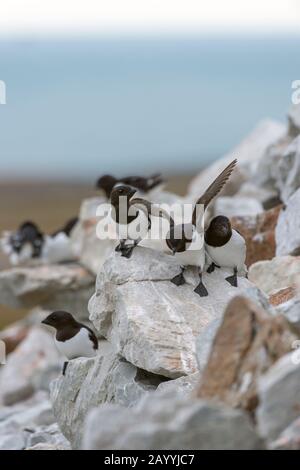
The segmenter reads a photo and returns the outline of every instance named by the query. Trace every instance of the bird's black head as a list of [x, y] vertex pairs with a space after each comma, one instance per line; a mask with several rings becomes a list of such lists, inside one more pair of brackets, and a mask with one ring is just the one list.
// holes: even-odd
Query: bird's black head
[[174, 255], [177, 253], [183, 252], [187, 250], [193, 238], [193, 233], [194, 229], [191, 224], [184, 224], [180, 225], [171, 225], [171, 226], [166, 238], [166, 242], [168, 246]]
[[127, 201], [129, 201], [137, 191], [134, 187], [127, 185], [121, 184], [117, 184], [113, 189], [111, 193], [111, 203], [115, 206], [119, 204], [119, 198], [122, 197], [126, 197]]
[[107, 198], [109, 198], [111, 194], [111, 192], [114, 186], [117, 182], [117, 179], [111, 175], [104, 175], [98, 179], [96, 184], [96, 188], [104, 191]]
[[62, 328], [68, 326], [76, 325], [77, 323], [73, 316], [69, 313], [65, 311], [54, 311], [54, 312], [47, 316], [41, 323], [55, 328], [57, 329]]
[[25, 221], [27, 222], [22, 223], [16, 232], [12, 235], [10, 239], [10, 243], [14, 252], [19, 253], [25, 244], [31, 244], [33, 252], [33, 257], [39, 257], [43, 243], [44, 238], [43, 234], [35, 223], [30, 221]]
[[210, 223], [208, 228], [205, 233], [205, 241], [211, 246], [222, 246], [230, 240], [232, 234], [232, 230], [230, 220], [225, 216], [220, 215], [215, 217]]

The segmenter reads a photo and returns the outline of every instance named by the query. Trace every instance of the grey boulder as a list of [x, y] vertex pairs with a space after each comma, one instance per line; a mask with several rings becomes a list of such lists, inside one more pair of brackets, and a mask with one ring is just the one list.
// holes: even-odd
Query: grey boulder
[[151, 449], [162, 450], [197, 450], [208, 449], [212, 450], [223, 449], [250, 449], [261, 448], [262, 444], [251, 424], [250, 419], [242, 411], [195, 399], [185, 395], [177, 395], [170, 391], [159, 394], [155, 393], [143, 398], [135, 408], [128, 409], [117, 405], [105, 405], [91, 411], [86, 422], [82, 448], [88, 450], [101, 449], [112, 450], [116, 449], [125, 450], [147, 450]]
[[89, 298], [93, 292], [94, 278], [82, 267], [76, 264], [71, 264], [42, 266], [23, 268], [21, 267], [8, 269], [0, 272], [0, 294], [1, 304], [14, 308], [32, 308], [38, 305], [49, 310], [68, 310], [74, 314], [78, 319], [87, 320], [87, 313], [86, 306]]
[[232, 287], [225, 279], [230, 273], [225, 270], [217, 270], [210, 275], [204, 274], [203, 279], [209, 293], [208, 297], [201, 297], [193, 291], [200, 279], [192, 268], [185, 273], [187, 284], [177, 287], [169, 280], [180, 272], [180, 267], [174, 263], [173, 257], [143, 248], [137, 248], [129, 260], [117, 254], [112, 255], [99, 274], [96, 283], [96, 291], [89, 303], [90, 318], [99, 334], [107, 338], [121, 356], [137, 367], [156, 374], [171, 378], [177, 378], [183, 375], [190, 375], [198, 370], [195, 353], [195, 339], [211, 321], [221, 316], [225, 307], [231, 298], [251, 286], [247, 279], [239, 277], [239, 288]]

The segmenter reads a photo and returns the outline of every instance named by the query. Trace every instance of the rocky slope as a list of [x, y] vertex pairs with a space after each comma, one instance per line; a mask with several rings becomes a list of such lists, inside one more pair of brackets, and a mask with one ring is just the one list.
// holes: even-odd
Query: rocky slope
[[[231, 152], [197, 176], [191, 184], [185, 200], [195, 200], [210, 183], [221, 168], [235, 157], [239, 160], [238, 168], [229, 184], [211, 208], [211, 215], [225, 213], [246, 239], [249, 279], [239, 278], [239, 288], [231, 287], [225, 280], [229, 273], [223, 269], [204, 275], [204, 281], [210, 296], [201, 298], [193, 292], [198, 280], [193, 268], [185, 272], [186, 284], [178, 287], [169, 281], [181, 269], [172, 258], [139, 246], [129, 260], [114, 252], [115, 242], [100, 241], [96, 236], [98, 198], [84, 201], [72, 242], [81, 264], [11, 269], [0, 273], [1, 302], [14, 307], [39, 307], [24, 320], [1, 332], [0, 339], [5, 341], [9, 353], [6, 365], [0, 366], [0, 449], [174, 449], [300, 449], [300, 251], [300, 224], [300, 107], [294, 107], [289, 114], [288, 126], [265, 120]], [[61, 375], [62, 358], [58, 355], [49, 332], [39, 324], [48, 311], [57, 308], [69, 310], [84, 321], [90, 321], [101, 340], [98, 355], [93, 359], [80, 358], [70, 362], [65, 376]], [[156, 194], [157, 199], [174, 201], [174, 195]]]

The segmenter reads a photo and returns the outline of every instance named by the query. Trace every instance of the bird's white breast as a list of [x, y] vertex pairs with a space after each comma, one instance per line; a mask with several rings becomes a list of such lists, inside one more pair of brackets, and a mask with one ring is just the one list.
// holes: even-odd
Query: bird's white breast
[[149, 224], [148, 218], [144, 212], [140, 210], [137, 217], [133, 221], [128, 224], [118, 224], [113, 218], [110, 212], [108, 223], [114, 227], [115, 234], [117, 239], [121, 239], [125, 240], [129, 239], [132, 240], [136, 240], [140, 238], [145, 238], [147, 234], [148, 230]]
[[44, 243], [42, 251], [42, 257], [45, 262], [50, 263], [57, 263], [74, 260], [75, 258], [74, 252], [73, 252], [70, 238], [63, 232], [61, 232], [56, 235], [52, 237], [47, 236]]
[[232, 229], [232, 235], [229, 241], [224, 245], [220, 247], [213, 247], [206, 244], [205, 248], [208, 254], [208, 257], [218, 265], [222, 267], [234, 268], [237, 267], [238, 271], [243, 271], [245, 262], [246, 254], [246, 246], [244, 238], [236, 231]]
[[81, 328], [79, 332], [74, 336], [72, 338], [65, 341], [64, 342], [55, 340], [56, 345], [60, 353], [68, 359], [70, 360], [79, 357], [94, 357], [97, 351], [93, 347], [93, 343], [89, 337], [89, 331], [85, 328]]

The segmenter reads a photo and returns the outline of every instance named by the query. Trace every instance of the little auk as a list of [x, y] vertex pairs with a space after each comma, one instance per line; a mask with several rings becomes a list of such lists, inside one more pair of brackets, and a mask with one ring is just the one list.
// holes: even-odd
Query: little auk
[[112, 191], [111, 196], [111, 202], [112, 208], [109, 217], [109, 223], [114, 225], [116, 234], [120, 242], [115, 250], [121, 252], [121, 255], [127, 258], [131, 257], [133, 250], [143, 239], [151, 228], [151, 217], [164, 217], [169, 219], [167, 212], [146, 200], [139, 198], [132, 199], [137, 190], [129, 185], [117, 184]]
[[[175, 256], [181, 266], [181, 272], [170, 281], [178, 286], [185, 284], [184, 271], [187, 266], [198, 266], [199, 282], [194, 291], [202, 297], [208, 295], [207, 290], [202, 281], [202, 274], [205, 263], [204, 234], [203, 223], [204, 213], [209, 204], [213, 199], [223, 188], [230, 176], [238, 160], [235, 160], [226, 167], [206, 190], [202, 196], [197, 201], [193, 210], [190, 223], [177, 224], [175, 225], [173, 219], [164, 211], [160, 211], [160, 216], [165, 218], [169, 217], [170, 228], [168, 233], [164, 242], [163, 250], [166, 254], [170, 254]], [[150, 209], [155, 206], [147, 201], [139, 198], [139, 203]], [[130, 206], [136, 204], [136, 199], [132, 198], [129, 203]], [[198, 211], [200, 205], [205, 210], [200, 213], [200, 218]]]
[[45, 236], [34, 222], [30, 221], [26, 221], [20, 225], [18, 229], [13, 233], [9, 232], [5, 233], [1, 241], [3, 250], [10, 258], [11, 265], [15, 265], [24, 263], [30, 259], [35, 259], [40, 258], [42, 254], [42, 250], [45, 240]]
[[6, 232], [1, 240], [2, 249], [9, 257], [12, 265], [26, 264], [32, 260], [38, 260], [44, 263], [59, 263], [65, 261], [73, 261], [75, 257], [71, 246], [70, 235], [77, 222], [78, 218], [73, 218], [66, 223], [63, 227], [57, 230], [51, 235], [44, 234], [37, 225], [37, 224], [31, 221], [27, 221], [21, 224], [15, 233]]
[[108, 199], [110, 198], [113, 188], [118, 184], [128, 185], [133, 187], [141, 192], [141, 194], [145, 194], [156, 187], [160, 185], [164, 182], [160, 174], [155, 174], [149, 177], [134, 176], [130, 176], [118, 179], [111, 175], [105, 175], [99, 178], [96, 184], [96, 188], [103, 191]]
[[237, 274], [240, 272], [247, 272], [245, 265], [246, 253], [246, 245], [245, 240], [237, 230], [232, 229], [230, 221], [227, 217], [221, 215], [213, 218], [205, 232], [205, 248], [207, 255], [211, 262], [211, 263], [207, 270], [208, 273], [213, 272], [216, 267], [219, 268], [221, 267], [233, 269], [233, 275], [226, 278], [226, 279], [232, 286], [237, 287], [238, 285]]
[[77, 322], [71, 314], [65, 311], [55, 311], [46, 317], [41, 323], [52, 327], [56, 329], [55, 341], [58, 351], [68, 360], [64, 362], [62, 375], [65, 375], [69, 359], [70, 360], [81, 357], [93, 357], [97, 354], [98, 346], [98, 340], [93, 331], [88, 327], [81, 323]]

